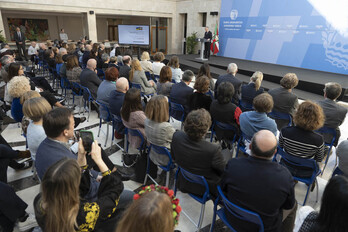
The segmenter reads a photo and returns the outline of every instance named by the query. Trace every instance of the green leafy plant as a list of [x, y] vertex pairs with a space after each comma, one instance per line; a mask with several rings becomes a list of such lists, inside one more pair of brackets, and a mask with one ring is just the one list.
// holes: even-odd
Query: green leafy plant
[[190, 35], [192, 36], [188, 36], [186, 39], [187, 53], [189, 54], [193, 54], [195, 48], [198, 43], [196, 40], [197, 38], [197, 32], [195, 32]]
[[5, 37], [2, 33], [4, 31], [0, 30], [0, 42], [2, 42], [6, 43], [7, 41]]

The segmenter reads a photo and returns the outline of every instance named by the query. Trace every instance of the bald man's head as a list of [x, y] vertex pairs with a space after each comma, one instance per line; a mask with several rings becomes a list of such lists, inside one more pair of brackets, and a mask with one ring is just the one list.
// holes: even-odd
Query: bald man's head
[[88, 44], [85, 46], [85, 50], [88, 51], [90, 51], [92, 48], [92, 46]]
[[267, 130], [261, 130], [254, 134], [254, 135], [251, 141], [250, 148], [252, 156], [256, 156], [261, 158], [265, 158], [269, 159], [270, 158], [275, 154], [277, 146], [277, 140], [275, 136], [271, 131]]
[[129, 84], [127, 79], [124, 77], [120, 77], [122, 78], [118, 78], [118, 80], [116, 82], [116, 90], [120, 92], [126, 93], [127, 92], [129, 88]]
[[97, 61], [94, 59], [89, 59], [87, 63], [87, 68], [93, 71], [96, 69]]

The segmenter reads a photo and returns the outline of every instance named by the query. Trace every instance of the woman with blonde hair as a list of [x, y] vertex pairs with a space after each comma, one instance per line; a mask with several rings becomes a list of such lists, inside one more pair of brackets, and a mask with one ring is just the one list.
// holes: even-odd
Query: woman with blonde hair
[[93, 142], [91, 152], [88, 154], [98, 166], [103, 177], [98, 188], [98, 198], [94, 201], [88, 201], [83, 198], [90, 190], [90, 174], [86, 159], [86, 155], [81, 140], [79, 142], [79, 150], [77, 160], [65, 158], [62, 159], [48, 168], [43, 177], [41, 184], [41, 192], [34, 198], [34, 205], [36, 220], [43, 231], [56, 232], [93, 231], [98, 231], [98, 227], [102, 227], [104, 223], [97, 223], [97, 221], [108, 223], [107, 220], [112, 217], [117, 209], [120, 196], [123, 190], [123, 185], [120, 174], [110, 171], [104, 162], [101, 155], [101, 150], [96, 141]]
[[161, 70], [159, 80], [157, 84], [157, 94], [165, 95], [165, 96], [169, 97], [173, 83], [172, 82], [172, 75], [171, 68], [168, 66], [164, 66]]
[[182, 71], [180, 68], [179, 62], [179, 58], [176, 56], [172, 56], [167, 66], [169, 66], [171, 68], [172, 74], [172, 79], [177, 83], [179, 83], [181, 81], [183, 72]]
[[[28, 99], [24, 102], [23, 107], [23, 114], [31, 120], [27, 128], [26, 133], [27, 140], [29, 151], [30, 149], [32, 159], [35, 161], [36, 155], [37, 150], [42, 141], [46, 138], [46, 135], [43, 126], [43, 116], [47, 113], [52, 110], [52, 108], [45, 98], [41, 97], [33, 97], [35, 98]], [[34, 92], [36, 91], [30, 91], [27, 93]]]
[[145, 73], [140, 64], [139, 60], [135, 59], [132, 61], [131, 68], [131, 69], [129, 73], [129, 80], [131, 83], [140, 84], [141, 86], [141, 92], [145, 94], [146, 95], [152, 94], [156, 92], [156, 86], [154, 82], [152, 80], [148, 81], [146, 77]]
[[[295, 126], [287, 127], [283, 128], [280, 133], [279, 140], [279, 146], [284, 149], [284, 151], [291, 155], [307, 159], [314, 159], [318, 162], [322, 161], [324, 157], [324, 141], [322, 135], [318, 134], [314, 131], [322, 127], [325, 119], [323, 111], [321, 107], [317, 104], [313, 102], [309, 101], [304, 101], [298, 108], [297, 112], [295, 114], [294, 119]], [[311, 177], [313, 170], [306, 168], [298, 169], [284, 161], [283, 161], [293, 175], [302, 178]]]
[[[169, 109], [168, 98], [161, 95], [156, 96], [152, 97], [146, 106], [145, 113], [146, 117], [145, 122], [145, 132], [147, 139], [147, 141], [154, 145], [166, 147], [170, 150], [170, 146], [175, 129], [173, 127], [169, 122]], [[151, 160], [157, 165], [167, 165], [169, 159], [165, 156], [156, 154], [155, 152], [151, 151], [150, 156]]]
[[145, 72], [151, 72], [149, 73], [153, 74], [152, 67], [152, 63], [150, 61], [150, 57], [148, 52], [146, 51], [145, 50], [142, 54], [140, 63], [142, 68]]
[[157, 52], [154, 56], [154, 62], [152, 64], [152, 68], [154, 75], [159, 75], [161, 70], [164, 65], [165, 67], [165, 64], [161, 62], [165, 59], [165, 58], [163, 53], [161, 52]]
[[250, 79], [250, 82], [246, 85], [242, 85], [241, 90], [241, 100], [251, 105], [252, 105], [253, 101], [254, 98], [258, 95], [263, 93], [265, 89], [261, 88], [261, 83], [263, 79], [263, 73], [259, 71], [255, 71], [257, 72], [254, 72]]
[[160, 193], [156, 191], [153, 191], [146, 193], [138, 199], [133, 202], [127, 210], [118, 225], [116, 232], [132, 232], [136, 231], [147, 232], [173, 232], [175, 224], [173, 218], [173, 207], [169, 196], [164, 193]]

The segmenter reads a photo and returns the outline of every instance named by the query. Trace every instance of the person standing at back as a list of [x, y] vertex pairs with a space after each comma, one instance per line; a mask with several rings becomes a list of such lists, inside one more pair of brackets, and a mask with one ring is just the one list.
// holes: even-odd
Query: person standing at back
[[209, 59], [210, 55], [210, 48], [212, 37], [212, 33], [213, 32], [209, 31], [209, 27], [206, 26], [205, 29], [204, 37], [205, 41], [204, 58]]
[[25, 49], [26, 51], [25, 45], [25, 41], [26, 39], [24, 34], [20, 29], [19, 27], [16, 27], [16, 31], [14, 33], [14, 40], [15, 40], [18, 51], [18, 53], [20, 58], [24, 58], [27, 62], [28, 60], [25, 54]]

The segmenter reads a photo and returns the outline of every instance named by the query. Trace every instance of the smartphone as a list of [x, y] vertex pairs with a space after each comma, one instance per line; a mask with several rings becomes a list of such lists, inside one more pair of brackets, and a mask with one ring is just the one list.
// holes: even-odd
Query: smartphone
[[91, 148], [92, 144], [94, 141], [94, 137], [92, 132], [90, 131], [85, 130], [81, 130], [80, 132], [80, 136], [82, 140], [84, 148], [87, 153], [91, 152]]

